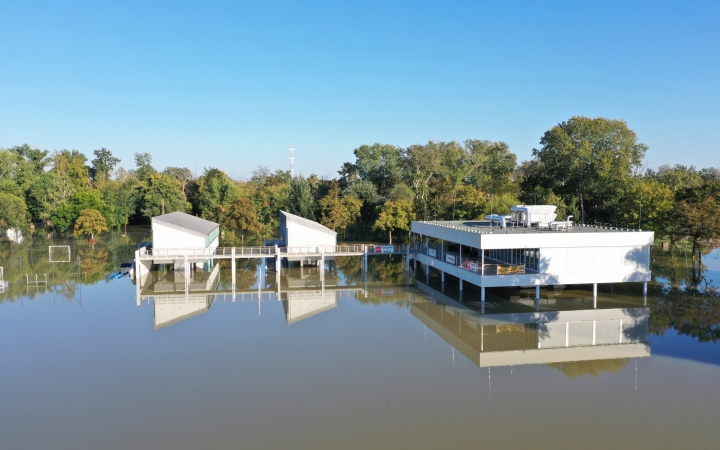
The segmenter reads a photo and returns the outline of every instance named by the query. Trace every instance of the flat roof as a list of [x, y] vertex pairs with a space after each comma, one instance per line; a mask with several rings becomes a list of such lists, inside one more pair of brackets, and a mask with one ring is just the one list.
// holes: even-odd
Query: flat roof
[[172, 228], [187, 232], [198, 236], [205, 237], [211, 234], [219, 225], [216, 223], [200, 218], [178, 211], [175, 212], [154, 217], [151, 220], [153, 224], [156, 223]]
[[491, 226], [491, 222], [487, 220], [472, 220], [468, 221], [412, 221], [416, 223], [482, 234], [511, 234], [534, 233], [549, 233], [553, 234], [562, 233], [599, 233], [634, 232], [641, 232], [644, 230], [629, 229], [617, 227], [576, 224], [572, 224], [567, 230], [563, 229], [558, 231], [547, 228], [516, 226], [507, 226], [505, 229], [498, 226]]

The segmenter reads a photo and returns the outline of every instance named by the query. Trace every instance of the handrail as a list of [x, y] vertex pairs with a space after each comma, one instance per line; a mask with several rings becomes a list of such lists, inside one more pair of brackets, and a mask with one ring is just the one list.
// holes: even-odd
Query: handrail
[[[348, 244], [344, 245], [323, 245], [280, 247], [270, 246], [236, 247], [199, 248], [157, 249], [144, 247], [138, 250], [141, 257], [158, 259], [165, 258], [171, 258], [178, 259], [187, 257], [194, 258], [231, 257], [234, 253], [235, 257], [252, 256], [264, 257], [281, 256], [336, 254], [353, 254], [357, 255], [372, 254], [378, 254], [383, 252], [376, 252], [376, 247], [387, 247], [389, 244]], [[391, 253], [395, 254], [418, 250], [420, 246], [407, 244], [395, 244]]]

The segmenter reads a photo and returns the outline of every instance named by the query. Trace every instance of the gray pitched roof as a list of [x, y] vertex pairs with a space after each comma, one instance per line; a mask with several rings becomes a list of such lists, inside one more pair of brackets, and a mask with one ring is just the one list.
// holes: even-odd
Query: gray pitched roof
[[206, 237], [219, 226], [219, 224], [178, 211], [171, 213], [154, 217], [151, 219], [153, 224], [156, 223], [172, 228], [187, 232], [199, 236]]
[[316, 222], [284, 211], [280, 211], [281, 215], [285, 215], [287, 221], [296, 223], [312, 229], [336, 236], [338, 233]]

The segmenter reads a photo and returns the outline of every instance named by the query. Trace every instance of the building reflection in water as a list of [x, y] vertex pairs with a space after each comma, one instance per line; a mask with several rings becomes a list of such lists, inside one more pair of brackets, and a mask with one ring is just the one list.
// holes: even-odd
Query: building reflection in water
[[209, 270], [198, 270], [190, 272], [190, 277], [186, 279], [183, 272], [160, 268], [151, 272], [143, 278], [136, 288], [136, 305], [153, 304], [156, 330], [199, 315], [209, 310], [214, 301], [252, 301], [258, 303], [258, 313], [260, 314], [262, 301], [282, 301], [287, 323], [292, 324], [335, 308], [341, 298], [355, 298], [365, 292], [365, 288], [353, 286], [343, 286], [342, 280], [338, 280], [332, 272], [319, 267], [286, 268], [280, 273], [268, 272], [264, 266], [257, 266], [257, 283], [245, 289], [229, 290], [220, 286], [220, 265], [215, 265]]
[[414, 284], [429, 297], [416, 300], [411, 306], [411, 313], [429, 328], [479, 367], [508, 366], [530, 364], [547, 364], [645, 357], [650, 356], [650, 347], [647, 343], [649, 308], [630, 305], [626, 308], [598, 309], [536, 312], [522, 312], [502, 314], [481, 314], [416, 280]]

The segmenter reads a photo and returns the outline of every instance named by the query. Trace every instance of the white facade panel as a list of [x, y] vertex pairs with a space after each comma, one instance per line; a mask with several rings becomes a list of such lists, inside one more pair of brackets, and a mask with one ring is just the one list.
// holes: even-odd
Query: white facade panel
[[539, 273], [563, 273], [568, 271], [568, 248], [542, 248], [540, 251], [540, 256]]
[[593, 321], [582, 321], [580, 322], [568, 322], [568, 346], [588, 346], [593, 345]]
[[335, 246], [337, 241], [336, 235], [331, 235], [315, 229], [304, 226], [300, 224], [289, 221], [287, 223], [287, 238], [286, 245], [291, 246]]
[[[197, 235], [185, 232], [156, 223], [153, 223], [153, 248], [158, 249], [182, 249], [205, 248], [205, 238]], [[214, 241], [214, 245], [217, 246], [217, 241]]]
[[594, 249], [595, 257], [595, 271], [600, 272], [620, 272], [622, 269], [622, 255], [621, 257], [622, 247], [599, 247]]
[[572, 273], [590, 272], [595, 270], [594, 248], [584, 247], [579, 248], [568, 248], [567, 251], [568, 256], [567, 261], [567, 272]]
[[649, 263], [649, 247], [644, 247], [635, 246], [631, 247], [622, 247], [622, 255], [623, 271], [628, 272], [632, 272], [647, 267]]

